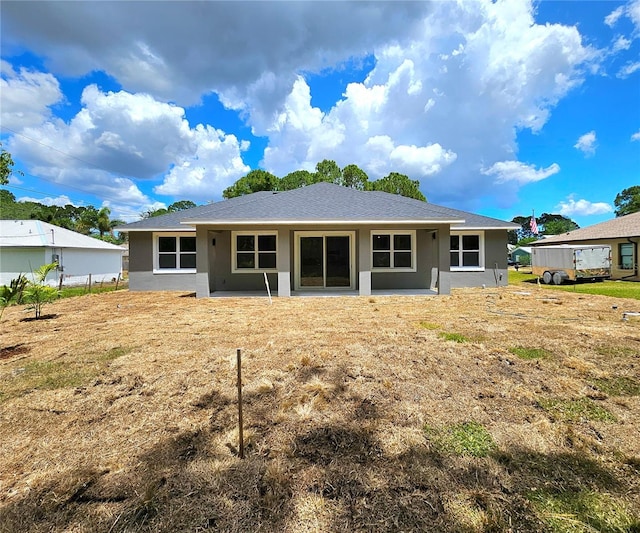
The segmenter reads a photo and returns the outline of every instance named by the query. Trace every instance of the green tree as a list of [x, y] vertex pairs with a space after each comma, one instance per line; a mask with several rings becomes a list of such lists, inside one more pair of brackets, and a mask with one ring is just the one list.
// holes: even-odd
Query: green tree
[[510, 221], [521, 226], [520, 230], [513, 230], [508, 232], [508, 243], [515, 245], [524, 245], [522, 241], [530, 242], [537, 240], [537, 236], [532, 233], [530, 227], [530, 223], [531, 217], [521, 216], [516, 216]]
[[367, 174], [355, 164], [350, 164], [342, 169], [342, 176], [341, 185], [359, 190], [367, 190], [369, 182]]
[[556, 235], [579, 229], [579, 225], [574, 221], [562, 215], [556, 214], [543, 213], [537, 220], [543, 235]]
[[551, 220], [544, 224], [544, 228], [543, 235], [558, 235], [562, 234], [567, 233], [576, 229], [579, 229], [579, 225], [573, 221], [569, 219], [563, 220]]
[[427, 202], [426, 198], [419, 189], [420, 185], [419, 181], [415, 180], [411, 180], [405, 175], [393, 172], [388, 175], [375, 181], [369, 183], [368, 190], [382, 191], [407, 197]]
[[140, 216], [144, 219], [146, 219], [164, 215], [169, 213], [168, 209], [166, 208], [158, 208], [160, 209], [152, 210], [148, 210], [140, 214]]
[[110, 233], [112, 229], [110, 215], [111, 211], [107, 206], [101, 208], [98, 212], [96, 219], [96, 226], [101, 239], [106, 233]]
[[264, 170], [253, 170], [245, 176], [236, 181], [234, 184], [223, 191], [223, 198], [227, 199], [261, 191], [267, 191], [278, 190], [278, 186], [279, 178], [276, 176]]
[[181, 200], [175, 202], [171, 204], [166, 208], [161, 208], [154, 210], [149, 210], [140, 214], [143, 219], [145, 219], [160, 216], [170, 213], [177, 212], [195, 207], [197, 207], [195, 203], [189, 200]]
[[89, 206], [83, 210], [78, 219], [76, 223], [75, 231], [86, 235], [90, 235], [92, 231], [98, 229], [98, 218], [99, 212], [94, 206]]
[[193, 201], [187, 200], [181, 200], [173, 203], [168, 206], [167, 211], [171, 213], [181, 211], [195, 207], [197, 206]]
[[315, 183], [315, 175], [306, 170], [297, 170], [288, 174], [279, 180], [278, 190], [283, 191], [291, 190]]
[[[545, 235], [556, 235], [579, 229], [579, 225], [574, 221], [562, 215], [555, 214], [544, 213], [536, 218], [537, 223], [540, 234]], [[522, 246], [539, 239], [539, 236], [532, 233], [530, 226], [531, 216], [517, 216], [512, 219], [512, 222], [521, 226], [520, 230], [513, 230], [508, 232], [508, 243], [515, 244]]]
[[[0, 215], [4, 215], [7, 211], [13, 207], [16, 202], [15, 195], [6, 189], [0, 189]], [[4, 219], [15, 218], [13, 217], [5, 217], [3, 216], [0, 218]]]
[[15, 173], [22, 175], [24, 174], [20, 171], [14, 172], [13, 168], [14, 162], [10, 153], [3, 148], [0, 142], [0, 185], [8, 185], [10, 176]]
[[338, 184], [342, 183], [342, 172], [340, 168], [334, 160], [328, 160], [326, 159], [316, 164], [316, 182], [326, 182]]
[[640, 185], [636, 185], [625, 189], [616, 195], [614, 202], [616, 208], [615, 213], [616, 217], [619, 217], [640, 211]]

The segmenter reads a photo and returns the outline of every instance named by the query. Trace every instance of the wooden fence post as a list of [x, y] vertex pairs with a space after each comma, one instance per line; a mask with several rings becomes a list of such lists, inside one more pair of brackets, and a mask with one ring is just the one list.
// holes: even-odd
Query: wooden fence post
[[239, 440], [239, 456], [242, 460], [244, 457], [243, 429], [242, 395], [241, 365], [241, 349], [237, 349], [237, 380], [238, 398]]

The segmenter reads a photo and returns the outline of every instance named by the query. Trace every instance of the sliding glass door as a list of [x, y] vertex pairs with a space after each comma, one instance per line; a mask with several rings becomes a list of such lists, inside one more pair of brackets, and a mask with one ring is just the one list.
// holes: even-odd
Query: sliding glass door
[[343, 288], [345, 289], [354, 288], [353, 263], [353, 235], [350, 231], [346, 233], [334, 232], [301, 232], [297, 235], [296, 246], [298, 276], [296, 278], [298, 288], [305, 289]]

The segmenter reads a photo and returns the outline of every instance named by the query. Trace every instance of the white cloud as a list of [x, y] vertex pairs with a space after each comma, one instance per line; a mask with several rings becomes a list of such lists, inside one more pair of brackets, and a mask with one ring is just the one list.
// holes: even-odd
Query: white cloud
[[561, 201], [556, 207], [560, 214], [567, 217], [597, 215], [613, 212], [613, 207], [609, 204], [605, 202], [592, 202], [582, 199], [576, 200], [571, 196], [569, 196], [566, 201]]
[[581, 151], [588, 156], [594, 155], [596, 150], [596, 132], [593, 130], [580, 136], [574, 147], [575, 148]]
[[543, 180], [559, 172], [560, 168], [558, 164], [554, 163], [548, 167], [543, 169], [536, 169], [535, 166], [526, 164], [518, 161], [504, 161], [497, 162], [487, 169], [481, 170], [484, 175], [495, 177], [494, 183], [501, 184], [512, 182], [522, 185]]
[[[270, 135], [263, 165], [278, 175], [299, 168], [312, 168], [316, 161], [328, 157], [342, 165], [355, 162], [376, 179], [395, 169], [421, 181], [423, 191], [434, 202], [454, 202], [462, 208], [474, 208], [471, 199], [485, 195], [494, 180], [479, 171], [497, 162], [512, 159], [517, 151], [516, 134], [519, 127], [539, 131], [547, 121], [554, 105], [582, 80], [583, 70], [596, 58], [595, 52], [584, 46], [577, 28], [558, 25], [538, 25], [534, 23], [531, 5], [525, 2], [480, 2], [470, 3], [436, 2], [423, 22], [421, 33], [413, 32], [411, 42], [378, 46], [375, 51], [376, 65], [363, 83], [349, 83], [341, 100], [325, 113], [311, 105], [308, 86], [298, 78], [281, 110], [267, 127], [253, 116], [266, 117], [259, 101], [249, 99], [246, 105], [256, 132]], [[510, 181], [510, 188], [500, 187], [495, 196], [514, 195], [519, 186], [548, 172], [557, 172], [557, 165], [536, 173], [520, 171], [521, 179]], [[414, 158], [418, 153], [423, 157], [418, 165]]]
[[640, 61], [636, 62], [629, 62], [619, 70], [616, 76], [621, 79], [625, 79], [640, 69]]
[[608, 26], [612, 27], [624, 16], [630, 19], [635, 28], [634, 33], [638, 33], [640, 30], [640, 0], [631, 0], [628, 4], [618, 7], [608, 15], [605, 17], [604, 21]]
[[609, 26], [609, 27], [613, 27], [624, 14], [625, 12], [625, 6], [620, 6], [607, 15], [604, 20], [605, 24]]
[[53, 197], [35, 198], [26, 196], [17, 198], [17, 202], [34, 202], [49, 206], [54, 206], [63, 207], [67, 205], [76, 205], [68, 196], [64, 195], [59, 195], [61, 196]]
[[200, 201], [206, 201], [218, 196], [220, 191], [248, 172], [249, 168], [242, 162], [241, 154], [247, 147], [247, 143], [216, 129], [199, 125], [195, 128], [190, 127], [183, 108], [158, 101], [149, 95], [128, 93], [124, 91], [104, 93], [92, 84], [84, 89], [81, 100], [83, 108], [67, 123], [57, 119], [23, 129], [22, 135], [11, 137], [8, 148], [14, 157], [29, 162], [29, 173], [69, 187], [81, 190], [122, 206], [131, 206], [139, 213], [154, 202], [137, 186], [140, 181], [165, 179], [156, 189], [157, 193]]
[[640, 141], [640, 129], [639, 131], [631, 135], [631, 141]]
[[16, 73], [8, 62], [0, 59], [0, 121], [3, 126], [17, 131], [25, 127], [39, 125], [51, 116], [50, 107], [61, 101], [63, 97], [58, 81], [50, 74], [32, 71], [22, 68]]
[[631, 2], [627, 5], [626, 12], [627, 15], [634, 24], [636, 33], [640, 31], [640, 0], [631, 0]]
[[[577, 27], [558, 24], [535, 24], [533, 1], [479, 1], [473, 2], [361, 2], [109, 3], [86, 4], [43, 3], [37, 13], [16, 1], [3, 6], [3, 40], [21, 44], [48, 58], [53, 69], [74, 77], [96, 69], [113, 76], [128, 92], [113, 93], [87, 92], [82, 111], [67, 125], [52, 121], [33, 135], [70, 148], [72, 155], [128, 180], [165, 179], [155, 190], [164, 193], [181, 191], [212, 196], [219, 193], [225, 182], [244, 173], [241, 141], [213, 126], [198, 132], [187, 124], [180, 107], [160, 103], [157, 99], [190, 104], [213, 90], [227, 107], [240, 111], [256, 135], [269, 138], [262, 165], [280, 176], [300, 168], [310, 169], [323, 158], [335, 159], [341, 166], [357, 163], [375, 179], [395, 170], [421, 180], [423, 190], [431, 200], [473, 210], [475, 199], [490, 194], [499, 199], [513, 196], [527, 180], [509, 180], [510, 186], [494, 187], [494, 178], [480, 170], [516, 158], [518, 129], [541, 130], [557, 103], [581, 82], [598, 58], [597, 52], [584, 43]], [[363, 57], [373, 57], [376, 65], [363, 82], [348, 84], [340, 101], [321, 109], [312, 105], [310, 88], [300, 74], [334, 68]], [[60, 169], [66, 159], [40, 149], [38, 157]], [[134, 113], [138, 106], [152, 115], [137, 122]], [[155, 96], [145, 97], [132, 91], [144, 91]]]
[[614, 53], [625, 50], [629, 49], [632, 43], [632, 41], [628, 39], [627, 39], [623, 36], [619, 36], [614, 42], [612, 50], [613, 52]]
[[223, 132], [207, 126], [198, 125], [192, 132], [193, 141], [196, 148], [195, 152], [186, 153], [178, 157], [173, 167], [165, 177], [164, 182], [153, 189], [158, 194], [210, 200], [218, 196], [218, 192], [230, 185], [251, 170], [242, 160], [240, 153], [249, 147], [245, 144], [239, 143], [235, 135], [227, 135]]
[[52, 69], [68, 76], [79, 76], [95, 70], [103, 70], [114, 77], [129, 91], [150, 93], [160, 98], [178, 102], [182, 105], [197, 103], [202, 95], [212, 91], [223, 93], [234, 91], [245, 97], [266, 73], [271, 73], [277, 83], [269, 97], [271, 109], [286, 96], [286, 91], [299, 71], [318, 71], [366, 53], [379, 43], [391, 40], [401, 40], [410, 35], [430, 8], [429, 3], [417, 2], [185, 2], [100, 2], [90, 5], [59, 2], [43, 2], [35, 9], [17, 2], [3, 5], [3, 39], [8, 43], [17, 43], [48, 59]]
[[[415, 178], [425, 178], [436, 174], [456, 160], [456, 154], [437, 143], [431, 143], [421, 146], [413, 144], [399, 144], [389, 136], [381, 133], [384, 129], [374, 115], [384, 107], [392, 90], [388, 87], [375, 88], [371, 91], [362, 91], [359, 84], [350, 85], [346, 92], [354, 91], [361, 93], [353, 100], [355, 108], [344, 109], [344, 115], [339, 104], [328, 116], [311, 106], [309, 87], [302, 78], [298, 78], [282, 112], [272, 124], [269, 146], [265, 153], [266, 166], [281, 175], [290, 171], [291, 159], [298, 159], [298, 168], [312, 169], [316, 161], [332, 157], [342, 166], [352, 163], [359, 164], [374, 180], [394, 171], [404, 173]], [[409, 92], [410, 83], [406, 88]]]

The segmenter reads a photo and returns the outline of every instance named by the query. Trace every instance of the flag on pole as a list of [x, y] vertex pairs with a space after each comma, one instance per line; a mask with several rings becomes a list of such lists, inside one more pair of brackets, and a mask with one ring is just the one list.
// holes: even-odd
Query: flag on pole
[[533, 213], [530, 221], [530, 227], [531, 231], [534, 235], [538, 235], [540, 233], [539, 232], [537, 224], [536, 219]]

